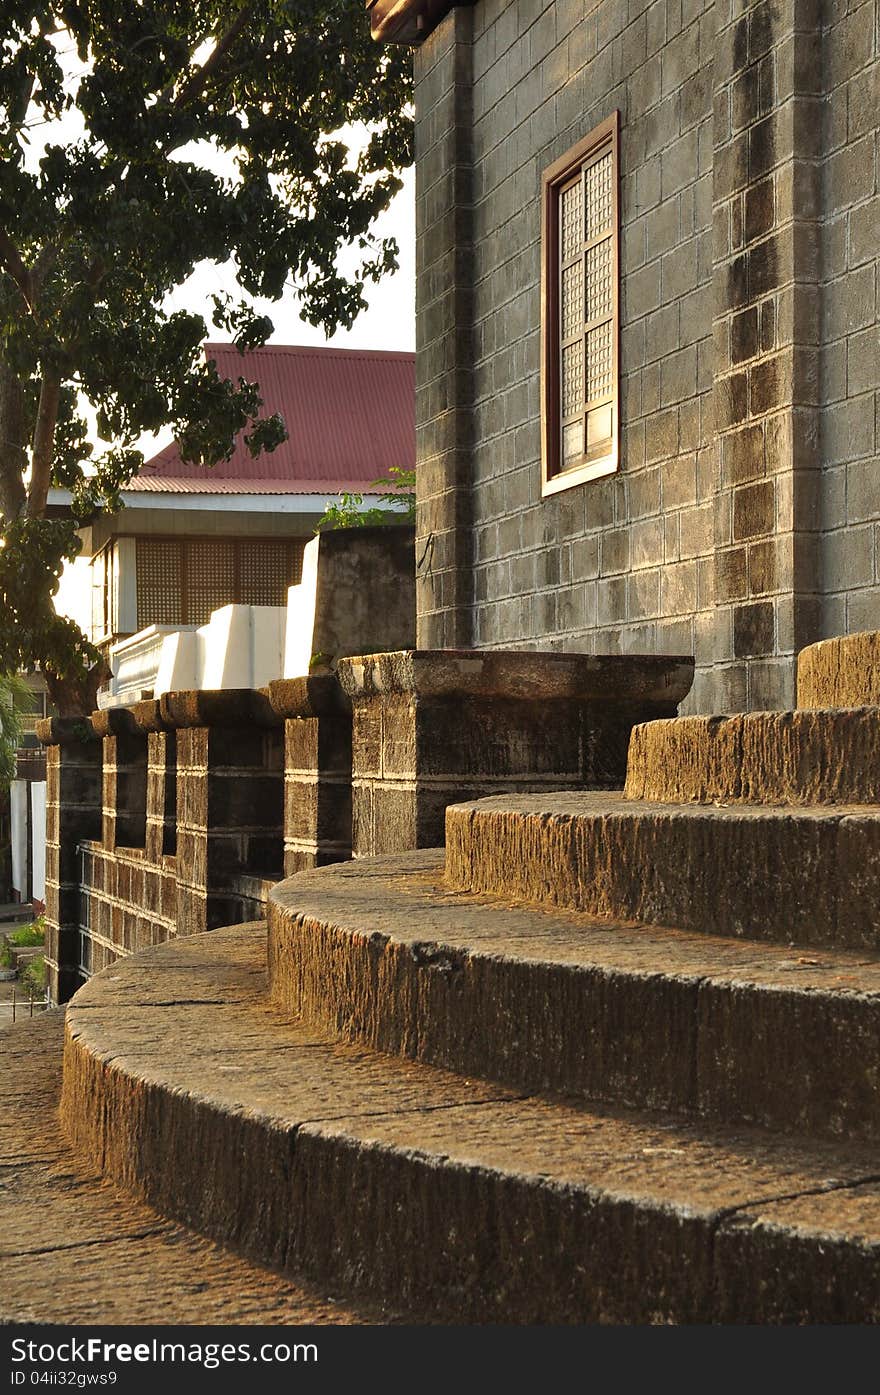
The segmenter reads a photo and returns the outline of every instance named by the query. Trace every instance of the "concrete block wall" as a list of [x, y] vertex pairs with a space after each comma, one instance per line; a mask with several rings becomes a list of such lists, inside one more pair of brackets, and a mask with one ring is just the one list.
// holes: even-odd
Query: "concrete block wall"
[[[876, 624], [876, 545], [877, 279], [876, 89], [878, 0], [859, 5], [811, 0], [564, 0], [478, 0], [472, 9], [454, 9], [416, 52], [419, 264], [417, 294], [419, 513], [418, 643], [447, 644], [453, 631], [475, 646], [596, 652], [694, 652], [698, 669], [688, 711], [791, 705], [796, 649], [824, 634]], [[621, 468], [617, 474], [542, 498], [540, 463], [540, 180], [542, 171], [616, 109], [621, 112]]]
[[[624, 3], [531, 5], [482, 0], [473, 9], [468, 61], [472, 67], [473, 333], [460, 328], [457, 351], [470, 354], [474, 402], [471, 489], [474, 600], [471, 642], [478, 646], [601, 652], [691, 652], [710, 643], [712, 620], [711, 220], [712, 134], [711, 74], [714, 15], [712, 3], [629, 7]], [[624, 470], [616, 476], [540, 499], [540, 172], [615, 109], [621, 109], [622, 405]], [[436, 68], [450, 65], [451, 15], [417, 53], [417, 126], [433, 170], [441, 168], [430, 144]], [[416, 303], [419, 358], [436, 359], [426, 297]], [[425, 606], [425, 581], [420, 575], [419, 643], [436, 642]], [[420, 444], [437, 427], [426, 395], [419, 400]], [[437, 520], [421, 511], [419, 530], [427, 539]]]
[[822, 388], [821, 441], [823, 472], [821, 572], [823, 581], [822, 634], [828, 636], [875, 628], [880, 622], [880, 457], [880, 207], [878, 131], [880, 104], [880, 17], [875, 0], [841, 2], [826, 5], [823, 36], [824, 158], [820, 193], [823, 219], [821, 279]]
[[794, 654], [819, 634], [821, 581], [818, 563], [820, 461], [818, 452], [820, 213], [822, 102], [821, 22], [819, 0], [765, 0], [758, 4], [730, 7], [718, 32], [714, 68], [715, 201], [714, 212], [714, 371], [718, 470], [715, 514], [717, 641], [714, 705], [720, 709], [794, 706]]
[[473, 602], [472, 453], [473, 439], [473, 242], [474, 222], [472, 166], [472, 10], [455, 8], [427, 46], [416, 54], [423, 118], [416, 125], [416, 198], [419, 233], [416, 244], [418, 352], [416, 364], [416, 415], [419, 511], [416, 533], [417, 606], [421, 618], [418, 642], [422, 647], [465, 647], [472, 643]]

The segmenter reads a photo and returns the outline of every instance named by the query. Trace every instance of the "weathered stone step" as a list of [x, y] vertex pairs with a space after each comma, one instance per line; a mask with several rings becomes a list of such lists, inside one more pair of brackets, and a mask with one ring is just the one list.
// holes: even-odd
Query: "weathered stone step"
[[272, 1000], [281, 1011], [348, 1041], [518, 1087], [820, 1134], [880, 1139], [880, 1092], [876, 1087], [880, 1041], [880, 955], [818, 950], [806, 955], [786, 946], [707, 936], [452, 892], [444, 883], [442, 852], [421, 852], [309, 871], [274, 889], [270, 899], [269, 972]]
[[797, 697], [799, 708], [838, 708], [880, 705], [880, 631], [867, 631], [823, 640], [805, 648], [798, 654]]
[[632, 801], [613, 793], [578, 793], [495, 797], [448, 808], [446, 876], [451, 889], [504, 894], [543, 904], [705, 933], [801, 945], [878, 949], [880, 941], [880, 810], [866, 805], [782, 808], [736, 804], [729, 807]]
[[52, 1012], [0, 1032], [0, 1323], [139, 1325], [170, 1324], [215, 1325], [280, 1325], [394, 1322], [396, 1315], [371, 1303], [354, 1308], [334, 1297], [326, 1298], [280, 1275], [235, 1256], [204, 1237], [159, 1214], [103, 1180], [90, 1165], [73, 1156], [58, 1124], [64, 1022], [62, 1013]]
[[880, 707], [837, 710], [745, 713], [727, 716], [698, 716], [654, 721], [634, 727], [630, 740], [625, 791], [627, 799], [677, 803], [736, 802], [773, 805], [860, 804], [880, 803]]
[[875, 1147], [806, 1142], [746, 1129], [717, 1131], [663, 1117], [513, 1095], [508, 1090], [327, 1040], [317, 1030], [282, 1022], [259, 997], [266, 944], [262, 936], [236, 928], [147, 951], [93, 979], [69, 1007], [62, 1119], [81, 1153], [160, 1209], [269, 1263], [303, 1270], [316, 1282], [349, 1287], [442, 1319], [513, 1322], [865, 1322], [880, 1318], [880, 1189]]

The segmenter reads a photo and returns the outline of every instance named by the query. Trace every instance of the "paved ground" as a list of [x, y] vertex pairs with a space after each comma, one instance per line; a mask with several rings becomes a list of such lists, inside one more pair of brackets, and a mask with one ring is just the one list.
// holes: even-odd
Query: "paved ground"
[[63, 1015], [55, 1010], [0, 1032], [0, 1322], [235, 1325], [367, 1324], [394, 1321], [385, 1314], [354, 1309], [332, 1296], [321, 1296], [272, 1271], [243, 1260], [109, 1186], [72, 1156], [57, 1124], [57, 1105], [60, 1082]]

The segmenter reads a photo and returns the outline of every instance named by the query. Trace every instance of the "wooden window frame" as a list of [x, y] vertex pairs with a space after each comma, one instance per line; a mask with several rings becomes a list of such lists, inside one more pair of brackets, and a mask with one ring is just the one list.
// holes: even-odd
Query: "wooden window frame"
[[[541, 343], [542, 467], [542, 493], [543, 497], [615, 472], [619, 467], [620, 441], [619, 405], [620, 277], [619, 138], [620, 112], [615, 112], [542, 173], [542, 339]], [[601, 400], [603, 406], [609, 401], [613, 412], [611, 446], [591, 454], [586, 451], [575, 463], [562, 468], [561, 413], [560, 238], [559, 202], [562, 189], [571, 183], [574, 176], [603, 155], [608, 148], [612, 155], [612, 275], [613, 297], [611, 362], [613, 390]], [[591, 405], [584, 401], [584, 416]]]

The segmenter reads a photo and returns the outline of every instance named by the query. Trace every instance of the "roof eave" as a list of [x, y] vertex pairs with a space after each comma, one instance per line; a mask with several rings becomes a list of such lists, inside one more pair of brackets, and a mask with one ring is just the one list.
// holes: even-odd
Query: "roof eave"
[[[366, 0], [366, 7], [370, 14], [372, 38], [378, 42], [420, 45], [455, 6], [452, 0]], [[476, 0], [458, 0], [459, 4], [472, 5]]]

